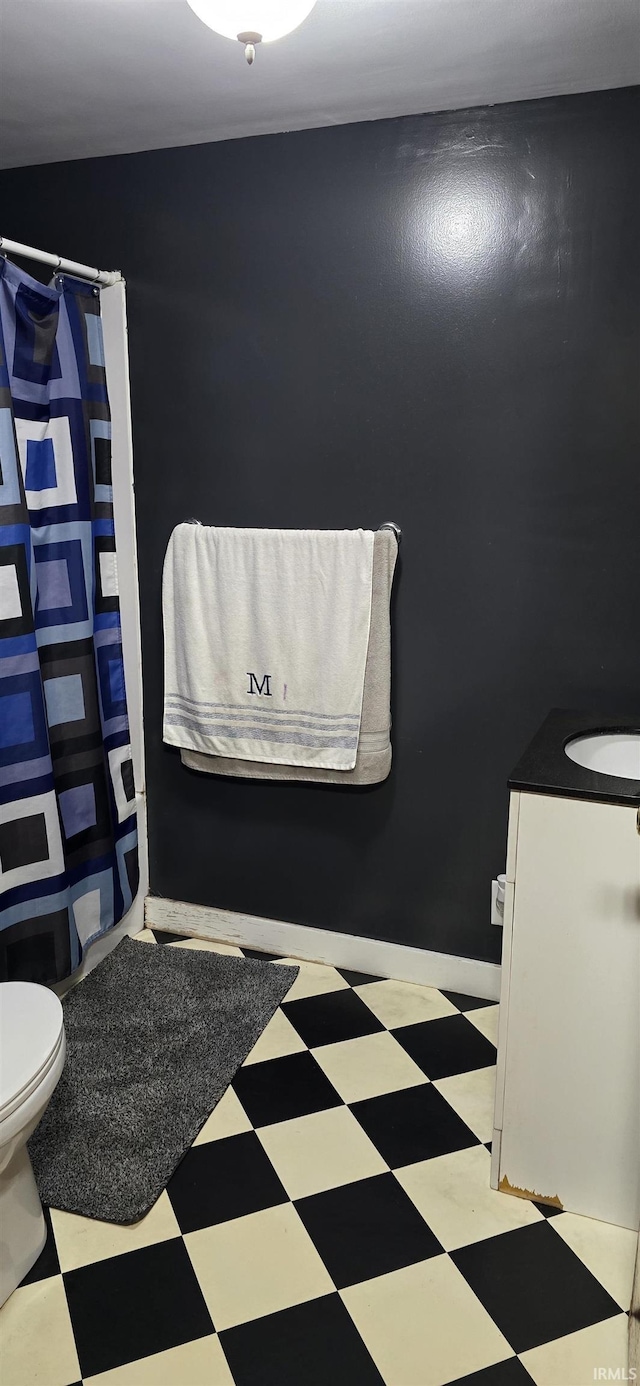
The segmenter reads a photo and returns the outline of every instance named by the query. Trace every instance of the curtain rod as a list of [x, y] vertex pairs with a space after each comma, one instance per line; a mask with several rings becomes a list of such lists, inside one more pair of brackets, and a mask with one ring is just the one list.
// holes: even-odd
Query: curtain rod
[[85, 279], [103, 286], [109, 286], [123, 280], [120, 271], [104, 271], [69, 260], [54, 254], [36, 249], [4, 237], [0, 237], [0, 252], [22, 256], [51, 266], [59, 272], [69, 274], [75, 277]]

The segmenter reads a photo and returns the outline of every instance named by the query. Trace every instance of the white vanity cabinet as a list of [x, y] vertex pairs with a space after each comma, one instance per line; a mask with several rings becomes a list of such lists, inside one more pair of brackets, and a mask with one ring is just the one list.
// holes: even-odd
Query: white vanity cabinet
[[535, 792], [511, 792], [505, 896], [501, 1003], [491, 1186], [561, 1205], [564, 1209], [637, 1230], [640, 1220], [640, 854], [639, 811], [636, 806]]

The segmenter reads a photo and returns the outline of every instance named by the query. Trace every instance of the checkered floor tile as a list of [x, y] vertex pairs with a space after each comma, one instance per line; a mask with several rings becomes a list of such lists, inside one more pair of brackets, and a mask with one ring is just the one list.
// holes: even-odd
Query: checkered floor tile
[[[0, 1376], [4, 1386], [342, 1386], [524, 1386], [590, 1386], [596, 1367], [624, 1369], [635, 1234], [491, 1191], [489, 1175], [497, 1006], [472, 998], [304, 962], [288, 996], [147, 1217], [132, 1227], [115, 1226], [48, 1209], [48, 1242], [37, 1264], [0, 1312]], [[146, 930], [140, 942], [241, 953], [240, 949]]]

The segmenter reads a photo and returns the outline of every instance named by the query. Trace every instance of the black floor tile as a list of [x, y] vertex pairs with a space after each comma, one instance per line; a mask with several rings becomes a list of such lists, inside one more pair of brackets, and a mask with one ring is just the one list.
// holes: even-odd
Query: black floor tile
[[545, 1221], [464, 1247], [450, 1253], [452, 1259], [516, 1353], [520, 1353], [546, 1342], [572, 1333], [619, 1313], [619, 1307], [581, 1261]]
[[244, 957], [268, 962], [278, 960], [287, 955], [275, 954], [263, 951], [242, 947], [241, 951]]
[[479, 1144], [476, 1137], [432, 1084], [424, 1084], [349, 1105], [351, 1110], [384, 1159], [393, 1169]]
[[212, 1321], [182, 1239], [176, 1238], [155, 1245], [91, 1264], [64, 1274], [64, 1282], [82, 1375], [89, 1377], [213, 1333]]
[[558, 1207], [538, 1201], [532, 1200], [533, 1205], [545, 1218], [549, 1218], [560, 1215], [564, 1210]]
[[514, 1356], [496, 1364], [452, 1382], [450, 1386], [531, 1386], [532, 1378], [518, 1358]]
[[250, 1064], [239, 1070], [232, 1085], [253, 1126], [258, 1127], [299, 1117], [343, 1104], [342, 1100], [312, 1055], [307, 1051], [271, 1060]]
[[363, 985], [370, 983], [378, 982], [382, 980], [379, 976], [375, 976], [357, 971], [348, 970], [337, 967], [336, 971], [353, 987]]
[[385, 1028], [356, 993], [347, 989], [284, 1003], [282, 1009], [301, 1037], [310, 1048], [347, 1040], [381, 1031]]
[[383, 1386], [383, 1381], [347, 1311], [337, 1295], [329, 1295], [221, 1332], [220, 1340], [236, 1386], [357, 1386]]
[[496, 1048], [462, 1015], [453, 1015], [413, 1025], [400, 1027], [393, 1031], [394, 1036], [427, 1076], [433, 1080], [493, 1065], [496, 1061]]
[[185, 942], [188, 936], [184, 934], [180, 934], [158, 930], [151, 928], [151, 931], [158, 944], [165, 945], [176, 942]]
[[461, 1011], [466, 1011], [474, 1009], [483, 1008], [498, 1003], [484, 998], [480, 998], [457, 992], [447, 991], [443, 991], [440, 993]]
[[442, 1247], [393, 1175], [389, 1173], [343, 1186], [297, 1201], [296, 1208], [324, 1263], [338, 1289], [385, 1274], [441, 1253]]
[[168, 1183], [167, 1190], [182, 1232], [187, 1233], [289, 1201], [285, 1191], [257, 1136], [252, 1131], [224, 1139], [193, 1146], [187, 1153]]
[[48, 1207], [43, 1207], [44, 1216], [47, 1227], [47, 1240], [41, 1253], [34, 1265], [21, 1282], [22, 1286], [59, 1274], [60, 1266]]

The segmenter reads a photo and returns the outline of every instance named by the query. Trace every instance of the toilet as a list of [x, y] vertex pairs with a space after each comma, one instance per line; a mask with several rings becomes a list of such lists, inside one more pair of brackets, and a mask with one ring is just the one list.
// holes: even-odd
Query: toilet
[[0, 1305], [4, 1302], [35, 1263], [46, 1242], [46, 1226], [26, 1144], [42, 1116], [62, 1073], [66, 1049], [62, 1006], [56, 995], [44, 986], [23, 982], [0, 982]]

